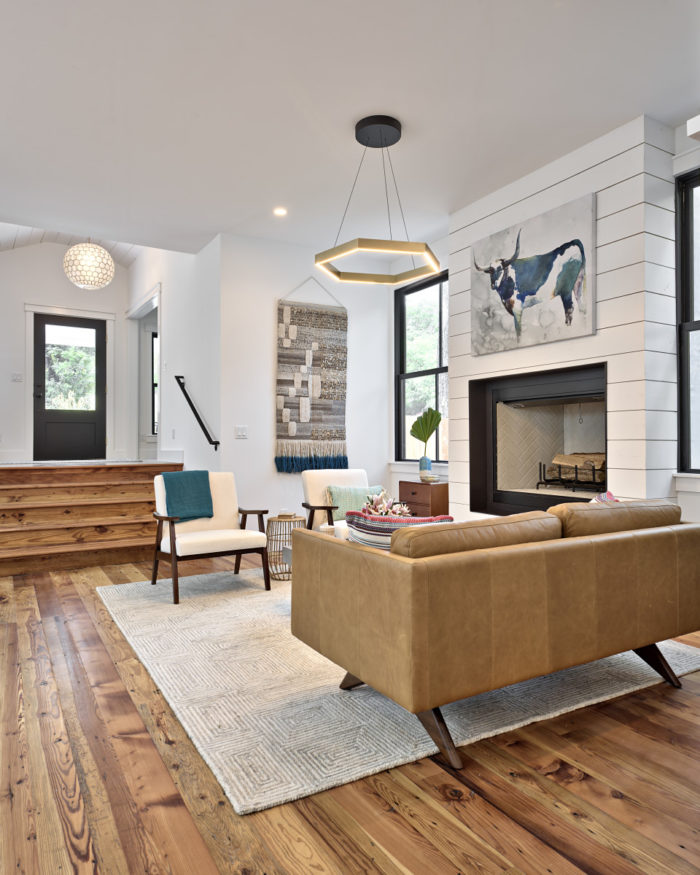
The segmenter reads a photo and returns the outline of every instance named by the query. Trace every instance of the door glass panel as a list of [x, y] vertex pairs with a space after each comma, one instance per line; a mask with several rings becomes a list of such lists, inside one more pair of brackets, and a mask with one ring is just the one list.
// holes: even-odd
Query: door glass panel
[[47, 324], [45, 330], [45, 410], [80, 411], [95, 411], [96, 360], [95, 350], [96, 342], [96, 331], [92, 328]]

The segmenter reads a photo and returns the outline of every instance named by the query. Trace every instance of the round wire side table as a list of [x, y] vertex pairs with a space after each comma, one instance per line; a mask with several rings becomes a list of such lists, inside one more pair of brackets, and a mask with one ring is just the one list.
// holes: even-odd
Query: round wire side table
[[293, 528], [303, 528], [306, 524], [305, 517], [293, 515], [279, 515], [273, 517], [269, 517], [267, 523], [267, 543], [269, 567], [271, 577], [276, 580], [287, 580], [291, 578], [291, 565], [283, 561], [283, 547], [291, 547], [291, 536]]

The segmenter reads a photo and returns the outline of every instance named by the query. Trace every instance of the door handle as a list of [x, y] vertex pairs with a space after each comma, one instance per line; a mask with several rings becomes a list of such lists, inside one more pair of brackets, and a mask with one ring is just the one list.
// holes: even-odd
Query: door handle
[[44, 397], [43, 393], [37, 392], [35, 392], [33, 397], [36, 399], [40, 399]]

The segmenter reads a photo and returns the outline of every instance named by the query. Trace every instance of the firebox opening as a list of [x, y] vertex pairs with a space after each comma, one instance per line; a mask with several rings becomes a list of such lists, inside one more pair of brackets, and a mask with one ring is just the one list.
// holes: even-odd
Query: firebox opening
[[535, 492], [542, 491], [554, 495], [566, 497], [584, 492], [600, 492], [605, 490], [606, 478], [605, 437], [605, 402], [596, 398], [573, 398], [569, 399], [531, 399], [526, 401], [496, 402], [496, 488], [500, 491]]
[[469, 494], [471, 510], [497, 514], [507, 514], [547, 508], [562, 501], [587, 501], [607, 488], [606, 437], [606, 365], [598, 364], [469, 381]]

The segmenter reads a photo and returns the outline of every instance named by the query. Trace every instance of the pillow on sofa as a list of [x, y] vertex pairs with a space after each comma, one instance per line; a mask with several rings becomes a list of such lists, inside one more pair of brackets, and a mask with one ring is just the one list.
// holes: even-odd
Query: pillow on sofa
[[350, 486], [329, 485], [327, 488], [330, 505], [338, 506], [333, 512], [333, 520], [345, 520], [347, 511], [359, 511], [367, 501], [369, 495], [375, 495], [380, 494], [383, 490], [383, 486], [354, 487]]
[[373, 515], [360, 511], [349, 511], [346, 516], [348, 531], [348, 539], [362, 545], [376, 547], [380, 549], [389, 550], [391, 546], [393, 533], [398, 530], [407, 530], [422, 526], [431, 526], [437, 523], [451, 522], [453, 517], [445, 515], [434, 517], [416, 517]]
[[398, 531], [392, 539], [390, 552], [411, 558], [424, 558], [429, 556], [540, 541], [559, 539], [561, 535], [561, 524], [557, 518], [540, 511], [436, 526], [426, 530]]
[[680, 507], [664, 499], [650, 499], [618, 502], [572, 503], [564, 503], [549, 508], [547, 512], [558, 517], [561, 521], [564, 537], [584, 536], [679, 524], [681, 516]]

